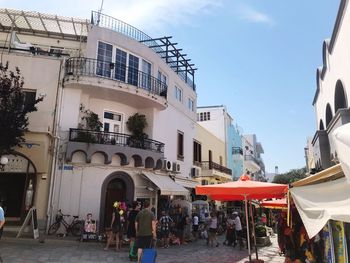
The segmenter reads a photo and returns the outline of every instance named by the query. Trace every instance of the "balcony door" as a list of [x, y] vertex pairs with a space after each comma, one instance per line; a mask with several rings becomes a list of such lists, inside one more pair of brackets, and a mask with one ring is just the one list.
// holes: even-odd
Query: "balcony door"
[[[103, 124], [104, 132], [117, 133], [122, 133], [122, 114], [106, 111], [104, 113], [104, 117]], [[110, 137], [109, 140], [114, 141], [119, 143], [121, 138], [118, 135], [114, 134], [110, 134], [109, 137]]]
[[151, 86], [151, 80], [150, 75], [151, 77], [151, 64], [148, 62], [142, 59], [142, 72], [141, 83], [141, 87], [143, 87], [145, 89], [149, 90]]
[[112, 60], [113, 46], [109, 44], [102, 42], [98, 42], [97, 64], [96, 67], [96, 74], [105, 77], [110, 78], [111, 76], [112, 64]]

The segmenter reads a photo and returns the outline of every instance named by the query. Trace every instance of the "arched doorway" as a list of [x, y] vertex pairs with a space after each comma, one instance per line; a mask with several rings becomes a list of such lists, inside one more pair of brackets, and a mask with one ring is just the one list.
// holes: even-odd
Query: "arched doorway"
[[131, 204], [134, 199], [134, 183], [131, 177], [127, 173], [123, 172], [115, 172], [108, 176], [105, 180], [102, 185], [101, 194], [100, 221], [100, 229], [104, 229], [106, 225], [106, 227], [110, 226], [112, 215], [113, 209], [113, 205], [115, 201], [122, 201], [127, 204]]
[[[6, 215], [6, 224], [14, 225], [21, 224], [23, 221], [29, 208], [33, 205], [34, 201], [36, 185], [36, 169], [31, 160], [24, 155], [16, 152], [15, 154], [5, 155], [8, 159], [8, 163], [1, 168], [0, 173], [0, 199], [2, 202]], [[30, 184], [33, 189], [28, 191]]]
[[342, 83], [339, 79], [336, 84], [335, 90], [334, 103], [334, 108], [335, 108], [334, 112], [336, 113], [338, 109], [345, 108], [347, 108], [347, 100], [344, 88]]

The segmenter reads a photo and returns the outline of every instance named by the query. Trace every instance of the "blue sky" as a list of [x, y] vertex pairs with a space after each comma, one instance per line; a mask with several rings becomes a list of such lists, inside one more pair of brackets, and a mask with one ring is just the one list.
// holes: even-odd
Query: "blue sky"
[[[115, 17], [131, 24], [153, 37], [170, 36], [197, 66], [196, 80], [199, 106], [216, 105], [226, 105], [231, 115], [246, 134], [255, 133], [262, 144], [265, 152], [263, 156], [266, 166], [267, 172], [273, 172], [275, 165], [279, 166], [279, 171], [284, 172], [294, 168], [305, 166], [304, 151], [307, 136], [313, 136], [316, 129], [316, 121], [312, 102], [315, 91], [315, 69], [322, 64], [322, 41], [331, 36], [340, 0], [174, 0], [104, 0], [102, 12]], [[90, 18], [90, 11], [99, 9], [102, 1], [68, 0], [53, 1], [0, 0], [1, 7], [35, 11], [67, 16]]]

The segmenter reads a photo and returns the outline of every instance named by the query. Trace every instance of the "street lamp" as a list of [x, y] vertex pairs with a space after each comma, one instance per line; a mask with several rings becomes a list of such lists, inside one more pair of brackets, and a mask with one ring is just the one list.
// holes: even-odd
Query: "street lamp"
[[5, 156], [1, 156], [0, 161], [0, 170], [3, 171], [4, 170], [4, 166], [8, 163], [8, 158]]

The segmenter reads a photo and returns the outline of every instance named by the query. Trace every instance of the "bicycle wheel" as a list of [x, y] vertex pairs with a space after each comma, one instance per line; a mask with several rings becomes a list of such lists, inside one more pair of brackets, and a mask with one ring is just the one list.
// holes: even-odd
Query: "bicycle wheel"
[[77, 237], [82, 235], [82, 223], [80, 222], [76, 222], [71, 226], [70, 230], [72, 234], [72, 235]]
[[55, 234], [58, 230], [60, 227], [61, 223], [60, 222], [56, 222], [54, 223], [49, 227], [48, 234], [51, 235]]

